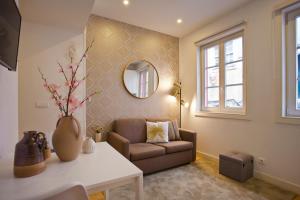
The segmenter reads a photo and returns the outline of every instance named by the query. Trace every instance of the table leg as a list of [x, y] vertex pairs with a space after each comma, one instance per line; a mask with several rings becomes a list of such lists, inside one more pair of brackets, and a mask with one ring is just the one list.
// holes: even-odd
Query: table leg
[[107, 190], [109, 189], [105, 190], [104, 194], [105, 196], [105, 200], [109, 200], [109, 190]]
[[135, 184], [135, 193], [136, 191], [135, 199], [138, 200], [143, 200], [143, 175], [138, 175], [140, 176], [136, 177]]

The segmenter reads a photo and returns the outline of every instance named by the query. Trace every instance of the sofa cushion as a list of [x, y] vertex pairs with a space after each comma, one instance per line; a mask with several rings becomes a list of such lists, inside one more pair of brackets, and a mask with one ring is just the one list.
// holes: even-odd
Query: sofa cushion
[[147, 143], [153, 143], [168, 142], [168, 122], [146, 122], [147, 128]]
[[145, 159], [158, 156], [164, 155], [166, 151], [164, 147], [158, 146], [153, 144], [145, 143], [137, 143], [133, 144], [130, 144], [129, 146], [130, 156], [130, 160], [132, 161]]
[[171, 141], [167, 143], [160, 143], [154, 144], [165, 148], [167, 153], [173, 153], [183, 151], [189, 150], [193, 148], [193, 144], [192, 142], [184, 141]]
[[146, 120], [144, 119], [120, 119], [114, 121], [113, 128], [114, 132], [115, 132], [124, 137], [130, 141], [130, 143], [139, 143], [146, 142]]
[[175, 139], [176, 141], [180, 141], [181, 139], [178, 126], [177, 120], [172, 120], [173, 127], [175, 134]]
[[175, 120], [166, 119], [162, 118], [146, 118], [147, 122], [168, 122], [168, 135], [169, 141], [174, 141], [181, 140], [181, 139], [178, 126], [176, 118]]

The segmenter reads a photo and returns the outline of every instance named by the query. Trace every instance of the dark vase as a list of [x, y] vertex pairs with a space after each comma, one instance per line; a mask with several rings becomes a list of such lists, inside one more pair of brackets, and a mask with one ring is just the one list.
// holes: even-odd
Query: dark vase
[[46, 142], [46, 139], [44, 133], [39, 133], [35, 131], [27, 131], [29, 132], [24, 132], [24, 136], [23, 136], [22, 140], [17, 143], [15, 148], [14, 165], [14, 175], [17, 177], [27, 177], [35, 175], [40, 173], [45, 170], [46, 167], [44, 155], [44, 151]]

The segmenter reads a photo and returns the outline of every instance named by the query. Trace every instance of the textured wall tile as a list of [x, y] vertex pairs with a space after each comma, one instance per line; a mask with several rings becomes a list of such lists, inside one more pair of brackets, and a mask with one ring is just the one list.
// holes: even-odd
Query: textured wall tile
[[[87, 103], [87, 120], [88, 134], [93, 134], [92, 127], [99, 125], [104, 127], [106, 131], [110, 131], [113, 120], [121, 118], [135, 118], [139, 117], [160, 118], [178, 118], [179, 114], [179, 105], [167, 97], [174, 81], [178, 80], [178, 74], [179, 42], [178, 38], [170, 36], [138, 27], [101, 17], [93, 15], [89, 18], [87, 29], [87, 45], [93, 40], [95, 40], [94, 45], [90, 51], [87, 60], [87, 72], [89, 75], [86, 86], [88, 93], [98, 90], [102, 93], [92, 98], [92, 101]], [[159, 83], [158, 90], [150, 97], [146, 99], [138, 99], [130, 95], [126, 90], [123, 84], [123, 70], [128, 63], [140, 59], [145, 59], [152, 63], [157, 69], [159, 76]]]

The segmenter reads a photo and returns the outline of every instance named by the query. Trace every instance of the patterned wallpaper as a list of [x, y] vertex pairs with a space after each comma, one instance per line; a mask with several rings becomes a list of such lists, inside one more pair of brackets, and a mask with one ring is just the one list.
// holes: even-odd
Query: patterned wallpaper
[[[93, 40], [95, 41], [93, 46], [88, 55], [87, 60], [87, 74], [89, 74], [86, 85], [88, 94], [99, 89], [100, 95], [94, 96], [91, 102], [87, 102], [87, 130], [90, 136], [93, 132], [93, 127], [98, 126], [102, 126], [106, 131], [110, 131], [113, 120], [121, 118], [135, 118], [139, 117], [152, 118], [178, 118], [179, 114], [179, 107], [178, 103], [168, 95], [173, 83], [178, 79], [179, 51], [179, 39], [168, 35], [101, 17], [93, 15], [89, 18], [87, 29], [87, 46]], [[159, 85], [157, 91], [150, 97], [146, 99], [138, 99], [130, 95], [126, 90], [123, 84], [123, 71], [126, 65], [131, 61], [139, 60], [144, 59], [152, 63], [157, 69], [159, 76]]]

